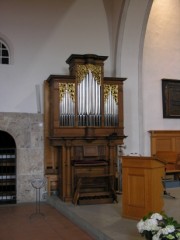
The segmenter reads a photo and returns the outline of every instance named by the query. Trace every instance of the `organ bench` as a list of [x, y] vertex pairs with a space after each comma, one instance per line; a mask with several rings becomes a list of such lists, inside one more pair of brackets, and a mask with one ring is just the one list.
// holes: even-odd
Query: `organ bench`
[[73, 164], [74, 164], [73, 169], [74, 185], [73, 187], [74, 191], [73, 202], [76, 206], [78, 204], [76, 203], [84, 204], [103, 203], [111, 203], [115, 201], [117, 202], [117, 198], [116, 193], [114, 187], [114, 174], [112, 174], [108, 173], [107, 168], [107, 162], [100, 160], [102, 161], [92, 161], [88, 163], [81, 163], [78, 161], [74, 161]]

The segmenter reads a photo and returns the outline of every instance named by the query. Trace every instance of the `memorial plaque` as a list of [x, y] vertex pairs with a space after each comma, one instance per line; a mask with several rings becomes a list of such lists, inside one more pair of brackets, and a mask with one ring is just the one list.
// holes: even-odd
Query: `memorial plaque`
[[180, 80], [168, 79], [162, 79], [162, 89], [163, 107], [163, 118], [180, 118]]

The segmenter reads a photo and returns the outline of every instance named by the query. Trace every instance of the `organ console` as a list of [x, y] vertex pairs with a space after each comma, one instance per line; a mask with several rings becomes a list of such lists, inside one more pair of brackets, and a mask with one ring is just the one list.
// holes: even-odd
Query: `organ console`
[[104, 61], [108, 58], [105, 56], [101, 56], [89, 54], [81, 55], [72, 54], [66, 61], [69, 66], [70, 75], [50, 75], [48, 79], [44, 82], [44, 117], [45, 161], [45, 171], [48, 178], [56, 176], [58, 180], [56, 188], [59, 197], [64, 201], [72, 201], [76, 204], [84, 204], [112, 202], [116, 200], [115, 189], [115, 182], [117, 167], [117, 145], [122, 145], [124, 140], [123, 109], [123, 83], [126, 78], [104, 77]]

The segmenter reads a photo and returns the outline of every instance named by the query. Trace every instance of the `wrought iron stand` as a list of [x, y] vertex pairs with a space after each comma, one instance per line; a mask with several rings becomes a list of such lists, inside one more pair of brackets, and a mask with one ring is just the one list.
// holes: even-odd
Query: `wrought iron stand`
[[45, 216], [43, 215], [45, 214], [41, 213], [40, 208], [40, 202], [41, 204], [40, 197], [40, 190], [44, 187], [46, 183], [45, 179], [39, 178], [34, 178], [31, 182], [32, 187], [36, 190], [36, 209], [35, 213], [34, 213], [29, 217], [31, 218], [35, 215]]

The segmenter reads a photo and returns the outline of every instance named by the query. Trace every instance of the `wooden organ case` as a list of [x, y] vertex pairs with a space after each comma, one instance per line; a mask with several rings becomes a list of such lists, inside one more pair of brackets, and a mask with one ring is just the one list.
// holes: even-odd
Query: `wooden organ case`
[[73, 54], [65, 61], [69, 65], [70, 75], [50, 75], [44, 84], [44, 95], [45, 103], [44, 108], [45, 112], [44, 116], [45, 132], [45, 169], [48, 182], [48, 190], [50, 195], [56, 189], [59, 196], [63, 201], [71, 201], [77, 204], [105, 203], [112, 202], [116, 199], [115, 192], [115, 183], [117, 160], [117, 145], [123, 144], [124, 135], [123, 116], [123, 82], [125, 78], [104, 77], [104, 62], [107, 58], [106, 56], [90, 55], [92, 54], [79, 55]]

